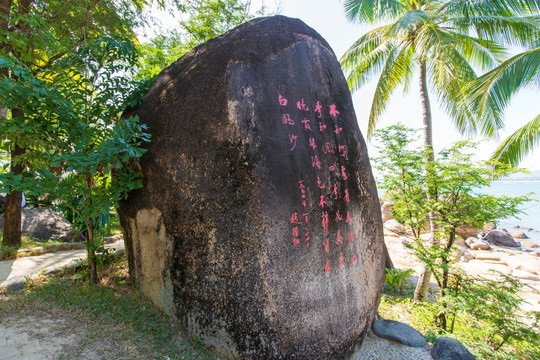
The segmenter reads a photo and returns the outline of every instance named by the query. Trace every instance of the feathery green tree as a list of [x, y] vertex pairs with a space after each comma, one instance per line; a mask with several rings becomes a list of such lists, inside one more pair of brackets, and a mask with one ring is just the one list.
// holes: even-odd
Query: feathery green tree
[[[141, 13], [143, 7], [152, 2], [144, 0], [84, 0], [62, 1], [24, 0], [1, 0], [0, 5], [0, 56], [11, 64], [17, 64], [25, 68], [37, 80], [59, 60], [70, 53], [74, 53], [90, 39], [96, 39], [101, 36], [134, 37], [133, 28], [144, 23]], [[10, 173], [21, 181], [11, 183], [6, 189], [8, 193], [6, 201], [3, 244], [13, 246], [21, 245], [21, 209], [22, 191], [28, 188], [28, 176], [24, 176], [30, 169], [36, 153], [51, 145], [49, 134], [54, 124], [45, 124], [45, 117], [39, 116], [39, 108], [44, 108], [37, 102], [31, 103], [21, 96], [4, 97], [11, 102], [0, 103], [0, 116], [3, 120], [0, 124], [0, 150], [10, 154]], [[21, 89], [30, 83], [18, 85], [19, 75], [15, 72], [9, 70], [10, 66], [2, 66], [0, 70], [0, 79], [10, 79], [9, 85], [24, 92], [32, 89]], [[11, 118], [9, 114], [7, 110], [11, 110]]]
[[[458, 228], [464, 225], [481, 227], [486, 223], [514, 216], [521, 213], [520, 206], [529, 200], [528, 196], [513, 197], [482, 194], [482, 189], [488, 187], [491, 181], [519, 171], [514, 168], [493, 162], [473, 162], [473, 154], [476, 149], [475, 144], [465, 141], [455, 143], [451, 148], [442, 150], [436, 160], [430, 163], [425, 162], [422, 147], [416, 145], [417, 131], [399, 125], [376, 131], [377, 144], [381, 154], [375, 161], [380, 174], [379, 182], [385, 191], [385, 197], [394, 204], [392, 215], [412, 231], [413, 239], [408, 245], [413, 249], [414, 253], [426, 266], [432, 272], [439, 287], [442, 307], [437, 317], [439, 326], [446, 331], [452, 328], [448, 320], [456, 314], [455, 308], [447, 304], [450, 293], [452, 275], [455, 271], [455, 244]], [[428, 212], [433, 212], [437, 227], [436, 235], [437, 241], [428, 247], [421, 239], [421, 233], [425, 227]], [[433, 197], [427, 198], [424, 192], [426, 183], [431, 183], [435, 190]]]
[[141, 46], [141, 55], [139, 65], [140, 70], [138, 76], [144, 78], [150, 78], [156, 75], [191, 49], [240, 25], [256, 16], [262, 16], [265, 12], [265, 5], [253, 12], [251, 0], [184, 0], [178, 8], [182, 15], [187, 16], [186, 20], [179, 21], [178, 28], [157, 35]]

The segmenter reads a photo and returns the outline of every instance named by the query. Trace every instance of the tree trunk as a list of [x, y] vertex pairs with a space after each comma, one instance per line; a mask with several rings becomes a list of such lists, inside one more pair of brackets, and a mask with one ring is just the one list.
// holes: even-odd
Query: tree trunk
[[[92, 216], [87, 216], [86, 220], [87, 234], [87, 257], [89, 269], [89, 283], [95, 285], [98, 283], [97, 268], [97, 262], [95, 250], [94, 227], [94, 222]], [[93, 176], [89, 175], [86, 181], [86, 188], [88, 192], [87, 198], [88, 202], [87, 206], [92, 209], [92, 177]]]
[[[424, 132], [424, 144], [427, 151], [426, 159], [427, 167], [434, 161], [432, 131], [432, 116], [427, 86], [427, 79], [426, 62], [422, 59], [419, 64], [420, 80], [420, 97], [422, 105]], [[429, 289], [429, 285], [432, 273], [424, 264], [422, 268], [414, 294], [414, 299], [418, 301], [426, 301]], [[430, 228], [430, 247], [435, 243], [435, 226], [433, 213], [431, 210], [428, 215]], [[428, 183], [428, 200], [432, 198], [432, 190], [430, 185]]]
[[97, 268], [97, 262], [95, 250], [94, 231], [93, 227], [94, 227], [93, 219], [91, 217], [87, 217], [86, 223], [87, 227], [87, 254], [89, 270], [89, 282], [94, 285], [98, 283]]
[[0, 17], [0, 30], [2, 30], [6, 31], [8, 29], [9, 23], [8, 23], [12, 2], [12, 0], [0, 0], [0, 15], [4, 15]]
[[[22, 192], [10, 188], [10, 191], [6, 198], [4, 221], [3, 239], [2, 244], [5, 246], [21, 246], [21, 237], [22, 233], [21, 226], [21, 214]], [[11, 150], [11, 172], [15, 175], [21, 175], [24, 170], [24, 164], [17, 158], [25, 153], [25, 149], [13, 143]], [[14, 115], [16, 114], [20, 116], [22, 114], [17, 110], [13, 110]]]
[[[8, 30], [9, 23], [8, 21], [10, 13], [11, 6], [12, 4], [12, 0], [0, 0], [0, 31], [5, 32]], [[7, 114], [7, 110], [6, 104], [0, 104], [0, 117], [5, 118]], [[2, 68], [0, 71], [0, 79], [8, 76], [9, 72], [7, 68]], [[4, 55], [5, 43], [0, 43], [0, 55]]]

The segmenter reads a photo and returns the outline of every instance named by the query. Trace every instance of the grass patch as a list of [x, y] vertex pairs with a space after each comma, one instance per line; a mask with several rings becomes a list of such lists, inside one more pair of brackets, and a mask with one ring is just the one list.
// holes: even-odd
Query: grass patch
[[116, 213], [116, 212], [112, 213], [111, 211], [108, 224], [106, 234], [107, 232], [107, 236], [118, 235], [116, 234], [121, 234], [122, 232], [119, 219], [117, 214]]
[[0, 318], [8, 322], [32, 315], [38, 318], [47, 314], [57, 314], [70, 324], [70, 328], [77, 337], [78, 341], [67, 346], [61, 351], [62, 359], [84, 358], [84, 354], [97, 354], [99, 358], [118, 359], [216, 359], [215, 355], [205, 349], [196, 342], [190, 341], [179, 326], [160, 312], [128, 284], [127, 265], [125, 259], [108, 256], [101, 264], [100, 275], [102, 280], [99, 286], [91, 286], [87, 284], [84, 265], [81, 270], [67, 270], [54, 276], [42, 277], [30, 281], [22, 293], [14, 293], [0, 292]]
[[[50, 240], [47, 242], [41, 242], [26, 235], [22, 235], [21, 242], [21, 246], [6, 246], [2, 245], [3, 234], [0, 230], [0, 260], [9, 260], [29, 256], [40, 255], [44, 253], [53, 252], [58, 251], [51, 245], [59, 245], [63, 242]], [[22, 253], [16, 253], [20, 249], [30, 249], [30, 252]], [[44, 247], [46, 251], [40, 250], [32, 250], [37, 247]]]

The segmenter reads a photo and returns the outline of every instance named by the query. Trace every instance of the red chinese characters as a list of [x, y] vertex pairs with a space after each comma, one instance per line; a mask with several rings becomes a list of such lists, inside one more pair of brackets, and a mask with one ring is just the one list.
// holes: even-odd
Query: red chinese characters
[[321, 162], [319, 160], [317, 155], [311, 157], [312, 163], [312, 167], [318, 167], [316, 168], [321, 169]]
[[288, 125], [292, 126], [296, 124], [289, 114], [282, 114], [282, 124], [284, 125]]
[[340, 245], [343, 244], [343, 240], [344, 240], [342, 236], [341, 237], [341, 232], [339, 229], [337, 233], [336, 245]]
[[289, 141], [292, 146], [290, 149], [290, 151], [293, 151], [297, 144], [298, 135], [289, 134]]
[[307, 174], [302, 174], [302, 179], [297, 180], [299, 201], [289, 215], [289, 242], [292, 238], [292, 246], [300, 251], [306, 251], [310, 254], [324, 254], [324, 263], [316, 266], [324, 265], [324, 272], [330, 273], [350, 268], [358, 259], [355, 253], [357, 239], [354, 229], [355, 221], [351, 215], [349, 204], [354, 201], [349, 190], [354, 185], [349, 178], [355, 179], [354, 173], [349, 171], [349, 152], [347, 140], [349, 137], [344, 136], [344, 124], [336, 105], [307, 98], [296, 98], [290, 101], [280, 93], [276, 98], [281, 110], [281, 129], [285, 129], [288, 138], [283, 139], [295, 162], [305, 161]]
[[298, 218], [298, 213], [296, 212], [292, 214], [290, 221], [293, 224], [301, 224], [301, 223]]
[[322, 116], [322, 106], [321, 106], [319, 101], [317, 101], [315, 107], [314, 111], [317, 113], [317, 118], [321, 118]]
[[336, 105], [330, 105], [330, 110], [329, 112], [331, 116], [336, 117], [341, 113], [336, 109]]
[[299, 236], [299, 231], [298, 227], [293, 227], [292, 232], [293, 242], [294, 246], [295, 246], [299, 245], [300, 241]]
[[326, 233], [327, 234], [328, 234], [329, 228], [329, 222], [328, 213], [327, 211], [323, 211], [321, 218], [322, 218], [322, 226]]
[[304, 99], [303, 97], [300, 101], [297, 101], [297, 105], [296, 103], [298, 109], [300, 110], [309, 111], [309, 107], [305, 104]]

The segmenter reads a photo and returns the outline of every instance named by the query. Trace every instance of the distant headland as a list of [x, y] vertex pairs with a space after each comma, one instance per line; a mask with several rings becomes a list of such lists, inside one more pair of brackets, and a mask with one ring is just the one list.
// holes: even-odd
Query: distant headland
[[532, 171], [529, 173], [517, 173], [501, 179], [500, 181], [540, 181], [540, 170], [534, 170], [536, 171]]

